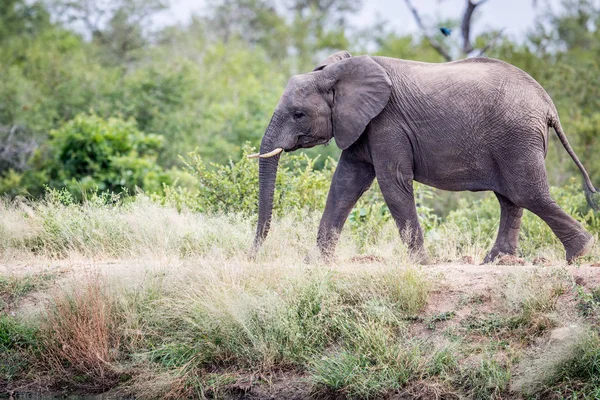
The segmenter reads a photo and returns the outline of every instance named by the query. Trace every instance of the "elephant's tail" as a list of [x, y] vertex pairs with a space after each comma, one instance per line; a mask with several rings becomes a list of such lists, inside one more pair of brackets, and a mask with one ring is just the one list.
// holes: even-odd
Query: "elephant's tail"
[[584, 179], [584, 188], [586, 200], [591, 208], [597, 211], [600, 209], [598, 203], [594, 197], [598, 194], [598, 190], [593, 185], [585, 168], [578, 158], [574, 151], [570, 145], [559, 121], [557, 117], [551, 117], [549, 121], [549, 126], [553, 127], [562, 144], [579, 169]]

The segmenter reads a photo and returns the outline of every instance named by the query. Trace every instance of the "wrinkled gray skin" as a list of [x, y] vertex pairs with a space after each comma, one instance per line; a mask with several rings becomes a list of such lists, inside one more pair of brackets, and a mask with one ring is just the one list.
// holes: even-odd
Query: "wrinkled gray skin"
[[[556, 109], [549, 96], [536, 81], [520, 69], [498, 60], [479, 58], [436, 64], [368, 56], [352, 57], [345, 51], [331, 56], [312, 72], [292, 77], [279, 101], [261, 144], [260, 153], [264, 154], [279, 147], [289, 151], [326, 143], [333, 138], [343, 151], [333, 178], [318, 234], [318, 246], [325, 257], [332, 255], [343, 225], [355, 203], [377, 177], [382, 193], [400, 232], [414, 256], [424, 262], [423, 233], [418, 221], [413, 192], [413, 181], [450, 191], [494, 191], [501, 206], [501, 218], [497, 240], [484, 261], [489, 263], [502, 254], [515, 255], [523, 208], [530, 210], [545, 221], [564, 245], [568, 262], [590, 251], [594, 239], [579, 223], [561, 209], [550, 196], [544, 161], [548, 148], [549, 126], [554, 128], [564, 146], [583, 174], [589, 201], [595, 191], [586, 172], [569, 145], [560, 125]], [[275, 180], [279, 156], [260, 159], [260, 188], [258, 225], [253, 250], [254, 255], [269, 232]]]

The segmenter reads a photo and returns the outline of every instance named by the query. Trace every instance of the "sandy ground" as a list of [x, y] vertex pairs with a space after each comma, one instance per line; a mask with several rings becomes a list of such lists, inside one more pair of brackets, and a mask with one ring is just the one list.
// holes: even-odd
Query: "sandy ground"
[[[11, 276], [23, 276], [29, 274], [49, 273], [56, 274], [64, 279], [88, 273], [98, 273], [105, 276], [134, 281], [145, 276], [149, 273], [175, 273], [184, 269], [202, 267], [202, 260], [183, 260], [176, 258], [158, 258], [146, 258], [107, 260], [97, 260], [81, 258], [74, 258], [62, 260], [40, 260], [34, 259], [23, 262], [10, 262], [0, 263], [0, 275]], [[456, 262], [444, 263], [420, 266], [419, 268], [438, 281], [442, 281], [448, 286], [448, 290], [461, 291], [481, 291], [500, 278], [509, 275], [542, 269], [553, 270], [563, 270], [569, 273], [578, 284], [600, 285], [600, 263], [575, 265], [555, 265], [543, 266], [530, 264], [502, 265], [495, 264], [481, 265], [465, 263], [461, 260]], [[366, 262], [351, 259], [338, 261], [326, 267], [332, 270], [346, 271], [350, 270], [366, 272], [373, 267], [379, 268], [385, 261], [380, 259], [373, 259]], [[238, 262], [239, 268], [244, 268], [244, 264], [252, 265], [246, 262]]]

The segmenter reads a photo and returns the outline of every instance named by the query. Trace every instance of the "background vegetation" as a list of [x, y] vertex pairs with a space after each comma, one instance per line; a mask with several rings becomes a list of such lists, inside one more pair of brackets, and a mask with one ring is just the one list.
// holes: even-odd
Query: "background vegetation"
[[[42, 195], [45, 186], [56, 188], [67, 187], [79, 198], [81, 189], [118, 190], [123, 186], [131, 192], [135, 186], [149, 192], [159, 192], [179, 176], [179, 184], [193, 185], [176, 170], [184, 166], [180, 156], [196, 149], [196, 155], [206, 162], [225, 164], [231, 159], [240, 160], [243, 143], [258, 144], [285, 83], [291, 74], [309, 71], [321, 58], [341, 48], [356, 54], [366, 53], [435, 62], [444, 60], [422, 35], [398, 35], [382, 20], [370, 29], [358, 30], [348, 24], [348, 17], [361, 10], [361, 3], [347, 0], [322, 1], [296, 0], [276, 3], [271, 0], [223, 0], [212, 2], [205, 16], [195, 16], [189, 24], [149, 30], [152, 18], [169, 4], [159, 0], [115, 0], [104, 2], [6, 0], [0, 12], [0, 193]], [[567, 0], [553, 13], [542, 11], [527, 35], [516, 43], [501, 34], [486, 53], [519, 66], [539, 81], [553, 97], [571, 142], [592, 176], [600, 176], [599, 142], [594, 140], [600, 127], [600, 102], [598, 64], [600, 49], [599, 9], [590, 0]], [[553, 135], [547, 163], [552, 184], [560, 186], [578, 172]], [[311, 157], [322, 154], [314, 164], [315, 171], [323, 168], [328, 157], [337, 158], [339, 151], [334, 145], [306, 151]], [[437, 214], [445, 215], [456, 206], [456, 197], [444, 194], [434, 202]], [[439, 39], [448, 54], [459, 54], [458, 38]], [[480, 46], [499, 33], [484, 31], [472, 43]], [[445, 25], [456, 28], [460, 21], [444, 21]]]

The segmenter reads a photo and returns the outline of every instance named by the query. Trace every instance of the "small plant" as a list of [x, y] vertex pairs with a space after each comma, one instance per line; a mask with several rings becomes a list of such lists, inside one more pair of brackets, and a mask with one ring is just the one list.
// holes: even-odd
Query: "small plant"
[[510, 322], [508, 318], [495, 313], [493, 313], [480, 317], [470, 316], [463, 320], [463, 325], [467, 330], [469, 332], [491, 337], [497, 337], [510, 327]]
[[459, 365], [459, 361], [455, 352], [452, 348], [443, 348], [435, 353], [430, 362], [428, 368], [428, 374], [431, 376], [435, 376], [448, 377], [452, 375], [457, 372]]
[[414, 268], [408, 268], [402, 269], [393, 269], [383, 276], [383, 282], [387, 290], [391, 300], [399, 310], [407, 316], [415, 316], [427, 303], [431, 287], [429, 280], [424, 273]]
[[492, 399], [501, 399], [503, 392], [507, 389], [511, 374], [510, 369], [502, 365], [494, 359], [484, 358], [477, 366], [463, 367], [456, 382], [466, 390], [470, 398], [483, 400]]
[[449, 312], [443, 312], [439, 314], [437, 314], [427, 319], [426, 325], [428, 329], [433, 330], [437, 329], [436, 328], [436, 324], [437, 322], [446, 321], [453, 319], [455, 316], [455, 312], [451, 311], [447, 311]]
[[583, 286], [577, 285], [576, 287], [576, 291], [578, 302], [577, 306], [579, 310], [583, 316], [588, 317], [592, 315], [600, 310], [600, 287], [591, 288], [587, 291]]
[[24, 373], [29, 366], [35, 362], [35, 352], [37, 352], [39, 347], [38, 338], [38, 331], [33, 325], [22, 320], [5, 314], [0, 313], [0, 386], [3, 381], [10, 382], [14, 380]]
[[49, 307], [41, 329], [43, 348], [42, 356], [50, 367], [76, 386], [92, 389], [104, 389], [112, 386], [119, 377], [113, 364], [118, 358], [121, 338], [118, 328], [119, 317], [114, 305], [111, 301], [104, 285], [98, 276], [91, 276], [69, 292], [57, 291]]
[[52, 274], [48, 273], [41, 273], [37, 274], [31, 274], [20, 277], [16, 276], [6, 276], [0, 275], [0, 312], [5, 312], [22, 297], [33, 291], [40, 290], [46, 288], [51, 281], [56, 277]]

